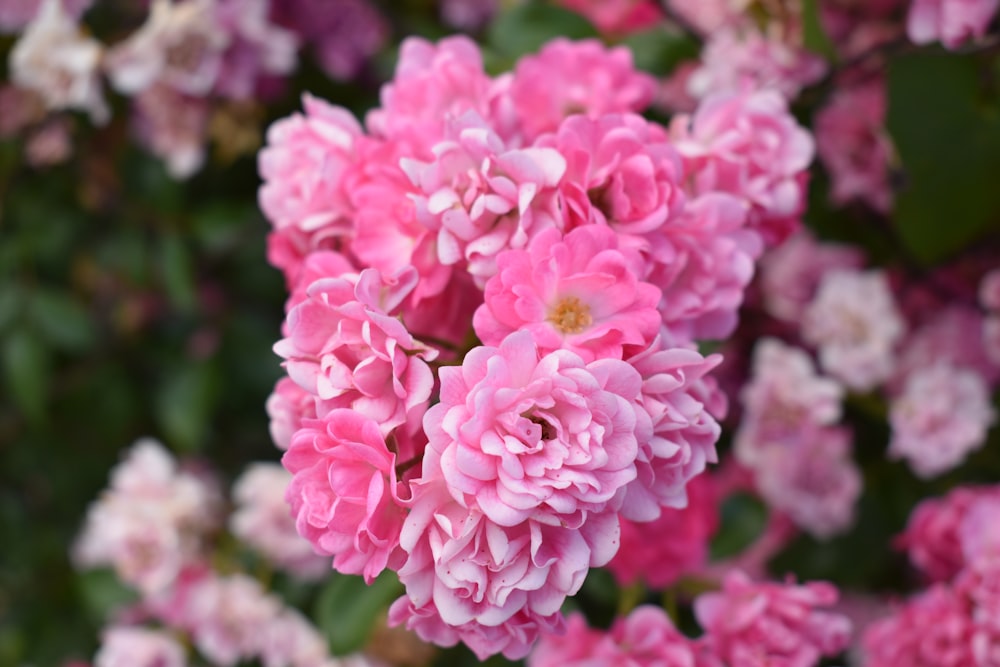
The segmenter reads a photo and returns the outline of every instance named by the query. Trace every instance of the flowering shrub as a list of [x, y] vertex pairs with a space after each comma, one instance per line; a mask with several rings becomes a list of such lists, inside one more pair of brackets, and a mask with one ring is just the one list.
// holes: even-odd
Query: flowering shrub
[[1, 432], [14, 436], [1, 453], [0, 526], [19, 538], [1, 550], [0, 664], [311, 667], [498, 663], [703, 667], [1000, 666], [1000, 463], [996, 394], [1000, 371], [1000, 200], [994, 187], [1000, 132], [994, 117], [998, 2], [994, 0], [560, 1], [403, 3], [395, 13], [367, 0], [157, 0], [132, 6], [62, 0], [0, 0], [0, 47], [10, 74], [0, 85], [0, 220], [11, 233], [0, 252]]

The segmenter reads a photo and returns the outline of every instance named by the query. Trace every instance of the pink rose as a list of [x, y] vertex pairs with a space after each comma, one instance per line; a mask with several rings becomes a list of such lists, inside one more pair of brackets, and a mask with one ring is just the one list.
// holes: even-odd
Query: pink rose
[[968, 38], [980, 39], [984, 36], [1000, 5], [999, 0], [913, 0], [908, 12], [906, 26], [908, 37], [917, 44], [925, 44], [939, 40], [947, 49], [955, 50]]

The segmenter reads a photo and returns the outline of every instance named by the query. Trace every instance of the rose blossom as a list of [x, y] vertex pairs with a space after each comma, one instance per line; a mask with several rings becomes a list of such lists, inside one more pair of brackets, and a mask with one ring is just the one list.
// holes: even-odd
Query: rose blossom
[[822, 656], [833, 656], [847, 647], [851, 633], [850, 621], [842, 615], [820, 609], [836, 604], [838, 589], [826, 582], [810, 582], [800, 585], [792, 583], [754, 582], [737, 569], [726, 574], [721, 591], [702, 594], [694, 602], [695, 615], [706, 633], [706, 643], [724, 663], [732, 665], [766, 665], [776, 667], [809, 667], [818, 663]]
[[584, 16], [604, 35], [625, 35], [651, 27], [662, 20], [662, 12], [653, 0], [557, 0], [557, 4], [572, 10]]
[[980, 39], [984, 36], [1000, 5], [999, 0], [913, 0], [907, 15], [906, 27], [908, 37], [917, 44], [927, 44], [939, 40], [947, 49], [955, 50], [968, 38]]
[[979, 304], [989, 313], [983, 318], [982, 331], [983, 346], [986, 354], [994, 365], [1000, 366], [1000, 269], [994, 269], [983, 276], [979, 286]]
[[286, 359], [285, 366], [290, 377], [302, 388], [318, 397], [317, 414], [322, 415], [332, 409], [349, 407], [376, 421], [385, 434], [406, 422], [419, 419], [430, 396], [434, 379], [426, 361], [434, 358], [436, 353], [414, 339], [399, 319], [390, 315], [412, 290], [417, 279], [415, 271], [411, 268], [386, 281], [375, 269], [367, 269], [359, 274], [315, 281], [307, 291], [308, 298], [290, 311], [287, 320], [287, 337], [275, 344], [275, 352]]
[[844, 382], [846, 386], [859, 391], [868, 391], [889, 377], [893, 369], [895, 347], [905, 332], [905, 323], [897, 308], [885, 273], [873, 270], [865, 272], [838, 269], [827, 273], [820, 281], [815, 297], [803, 313], [802, 339], [818, 348], [820, 365], [829, 374]]
[[94, 659], [94, 667], [187, 667], [186, 651], [174, 636], [163, 632], [137, 627], [115, 626], [106, 629], [103, 633], [101, 646]]
[[266, 593], [256, 580], [242, 574], [236, 574], [220, 577], [213, 574], [204, 578], [192, 587], [185, 605], [185, 624], [199, 653], [212, 663], [224, 667], [231, 667], [242, 661], [254, 658], [261, 652], [267, 627], [277, 619], [283, 607], [279, 599]]
[[276, 447], [282, 450], [287, 450], [294, 432], [300, 428], [304, 419], [316, 419], [315, 396], [303, 389], [290, 378], [284, 377], [278, 380], [274, 390], [267, 400], [265, 406], [266, 411], [270, 419], [269, 429], [272, 440]]
[[916, 475], [925, 479], [935, 477], [958, 466], [969, 453], [983, 446], [988, 429], [996, 420], [996, 413], [991, 405], [988, 388], [978, 374], [944, 363], [937, 363], [926, 368], [914, 371], [907, 379], [900, 395], [892, 400], [889, 418], [893, 433], [889, 448], [890, 457], [896, 459], [905, 458]]
[[280, 464], [258, 462], [248, 466], [234, 484], [232, 495], [235, 507], [229, 519], [230, 530], [234, 536], [260, 553], [270, 562], [302, 578], [317, 578], [326, 572], [329, 566], [325, 559], [316, 555], [308, 542], [296, 533], [296, 523], [285, 500], [286, 490], [293, 477]]
[[639, 443], [649, 440], [650, 426], [648, 415], [635, 404], [642, 388], [640, 375], [629, 364], [615, 359], [600, 359], [588, 363], [568, 349], [542, 354], [527, 330], [506, 337], [498, 347], [476, 347], [466, 355], [461, 367], [440, 368], [441, 401], [426, 412], [424, 423], [429, 445], [442, 459], [442, 474], [455, 498], [467, 506], [480, 509], [490, 520], [504, 526], [514, 526], [529, 519], [577, 525], [590, 513], [619, 507], [627, 484], [635, 478]]
[[621, 358], [625, 346], [647, 347], [656, 335], [660, 319], [656, 306], [661, 294], [656, 287], [637, 278], [633, 262], [618, 248], [616, 234], [605, 226], [585, 225], [563, 236], [558, 229], [547, 229], [534, 238], [525, 250], [507, 250], [497, 258], [498, 273], [486, 284], [485, 302], [475, 313], [473, 325], [481, 341], [494, 346], [514, 331], [528, 331], [542, 352], [567, 349], [589, 361], [607, 357]]
[[395, 569], [401, 564], [402, 554], [399, 549], [399, 535], [405, 515], [403, 496], [410, 495], [397, 481], [395, 467], [397, 462], [396, 455], [389, 450], [378, 423], [351, 409], [334, 409], [318, 420], [306, 420], [292, 438], [291, 444], [282, 458], [282, 464], [293, 476], [284, 495], [290, 506], [298, 533], [312, 543], [317, 552], [334, 556], [333, 567], [346, 574], [363, 574], [369, 584], [386, 566]]
[[933, 365], [942, 363], [977, 374], [987, 386], [992, 386], [1000, 380], [1000, 365], [991, 361], [984, 338], [983, 316], [979, 309], [963, 304], [942, 304], [935, 300], [930, 303], [918, 303], [907, 308], [907, 315], [910, 320], [921, 320], [918, 326], [912, 327], [900, 346], [895, 374], [888, 384], [891, 393], [899, 394], [908, 378], [913, 374]]

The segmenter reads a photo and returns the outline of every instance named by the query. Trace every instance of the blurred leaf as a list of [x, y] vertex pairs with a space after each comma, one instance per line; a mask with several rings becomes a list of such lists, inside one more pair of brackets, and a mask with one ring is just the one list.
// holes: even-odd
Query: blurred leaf
[[0, 331], [11, 325], [20, 312], [22, 299], [21, 286], [16, 282], [13, 281], [9, 282], [0, 282]]
[[832, 61], [836, 60], [836, 52], [834, 44], [823, 28], [819, 12], [819, 0], [802, 0], [802, 16], [803, 38], [805, 48]]
[[216, 397], [216, 377], [212, 364], [194, 362], [176, 369], [166, 379], [156, 397], [156, 416], [167, 440], [179, 450], [193, 451], [199, 449], [203, 444], [207, 434], [208, 422]]
[[43, 416], [49, 379], [50, 361], [50, 353], [36, 334], [21, 327], [9, 333], [2, 341], [2, 359], [6, 382], [11, 395], [19, 408], [30, 418], [37, 421]]
[[214, 253], [226, 252], [236, 245], [252, 225], [257, 224], [261, 230], [266, 229], [266, 224], [256, 212], [256, 206], [252, 208], [242, 202], [216, 201], [201, 208], [193, 215], [193, 232], [198, 242], [204, 249]]
[[487, 31], [487, 42], [500, 54], [513, 58], [538, 51], [545, 43], [556, 37], [565, 37], [571, 39], [583, 39], [598, 36], [597, 30], [580, 14], [552, 5], [529, 3], [520, 4], [498, 14], [490, 24]]
[[29, 294], [28, 311], [32, 322], [42, 337], [49, 343], [56, 347], [72, 351], [85, 350], [93, 344], [95, 337], [94, 325], [87, 310], [69, 294], [50, 289], [39, 289]]
[[887, 126], [894, 140], [903, 164], [907, 186], [898, 194], [894, 221], [902, 242], [917, 260], [928, 265], [941, 261], [973, 241], [1000, 219], [1000, 189], [995, 184], [1000, 168], [1000, 127], [995, 110], [980, 103], [979, 66], [976, 57], [922, 51], [918, 53], [898, 56], [890, 61], [888, 83], [889, 102]]
[[194, 263], [184, 242], [179, 236], [172, 234], [161, 239], [160, 259], [163, 279], [166, 292], [173, 304], [179, 309], [185, 311], [190, 311], [194, 309], [197, 303], [197, 295]]
[[701, 47], [692, 37], [680, 32], [658, 26], [651, 29], [630, 34], [621, 43], [631, 49], [636, 67], [652, 74], [662, 76], [669, 75], [682, 61], [697, 59]]
[[749, 546], [763, 533], [768, 517], [767, 508], [760, 500], [746, 493], [736, 493], [725, 499], [720, 510], [720, 527], [710, 546], [711, 558], [715, 560], [733, 556], [741, 552]]
[[370, 632], [375, 625], [375, 619], [386, 611], [391, 602], [401, 594], [403, 589], [395, 573], [386, 570], [368, 586], [361, 577], [338, 574], [333, 575], [317, 599], [314, 615], [317, 625], [328, 638], [333, 654], [344, 655], [361, 649], [367, 642]]
[[77, 575], [78, 589], [84, 608], [95, 623], [102, 625], [111, 617], [112, 612], [127, 604], [137, 601], [136, 593], [120, 581], [114, 571], [107, 569], [97, 569], [84, 572]]

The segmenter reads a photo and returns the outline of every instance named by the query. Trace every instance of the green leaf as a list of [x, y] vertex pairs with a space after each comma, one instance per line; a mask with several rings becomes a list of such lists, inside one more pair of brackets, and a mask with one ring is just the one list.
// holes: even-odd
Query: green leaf
[[192, 363], [175, 370], [165, 381], [156, 396], [156, 416], [167, 440], [179, 450], [192, 451], [199, 449], [204, 442], [207, 434], [209, 417], [216, 400], [216, 375], [213, 366], [207, 363]]
[[760, 500], [746, 493], [738, 493], [728, 497], [723, 503], [720, 512], [721, 518], [720, 527], [710, 546], [712, 560], [726, 558], [738, 554], [752, 544], [763, 532], [768, 516], [767, 508]]
[[160, 253], [162, 276], [167, 294], [174, 305], [182, 311], [192, 311], [197, 304], [195, 272], [194, 265], [187, 247], [181, 238], [175, 235], [168, 235], [163, 238]]
[[820, 18], [818, 0], [802, 0], [802, 15], [803, 41], [806, 49], [822, 56], [831, 61], [836, 60], [836, 50], [832, 41], [823, 28]]
[[887, 123], [903, 165], [906, 186], [897, 196], [894, 223], [903, 244], [917, 261], [929, 266], [941, 261], [974, 241], [1000, 219], [1000, 189], [995, 184], [1000, 169], [1000, 126], [995, 109], [980, 102], [979, 63], [975, 57], [923, 51], [893, 58], [889, 66], [888, 88], [889, 100]]
[[39, 289], [29, 294], [28, 311], [32, 323], [46, 342], [55, 347], [71, 351], [82, 351], [90, 347], [95, 339], [95, 328], [88, 311], [69, 294], [50, 289]]
[[317, 598], [314, 616], [320, 629], [328, 638], [332, 652], [337, 655], [345, 655], [364, 648], [377, 618], [385, 613], [390, 603], [404, 591], [395, 573], [386, 570], [368, 586], [361, 577], [338, 574], [334, 574]]
[[77, 575], [78, 589], [84, 608], [95, 623], [102, 625], [111, 617], [112, 612], [121, 608], [125, 605], [137, 601], [137, 594], [121, 582], [113, 571], [109, 569], [95, 569]]
[[556, 37], [566, 37], [572, 39], [581, 39], [599, 36], [597, 31], [587, 20], [577, 13], [552, 5], [529, 2], [520, 4], [500, 13], [490, 24], [487, 35], [487, 41], [497, 53], [515, 59], [526, 54], [538, 51], [542, 45]]
[[661, 26], [631, 34], [621, 42], [631, 49], [636, 67], [652, 74], [662, 76], [668, 75], [683, 61], [697, 58], [700, 50], [698, 42], [684, 33]]
[[12, 332], [2, 341], [2, 363], [8, 389], [18, 407], [31, 419], [37, 421], [42, 418], [48, 386], [50, 367], [50, 353], [36, 334], [24, 328]]
[[20, 313], [23, 299], [22, 288], [17, 282], [13, 281], [5, 283], [0, 283], [0, 331], [11, 325]]

